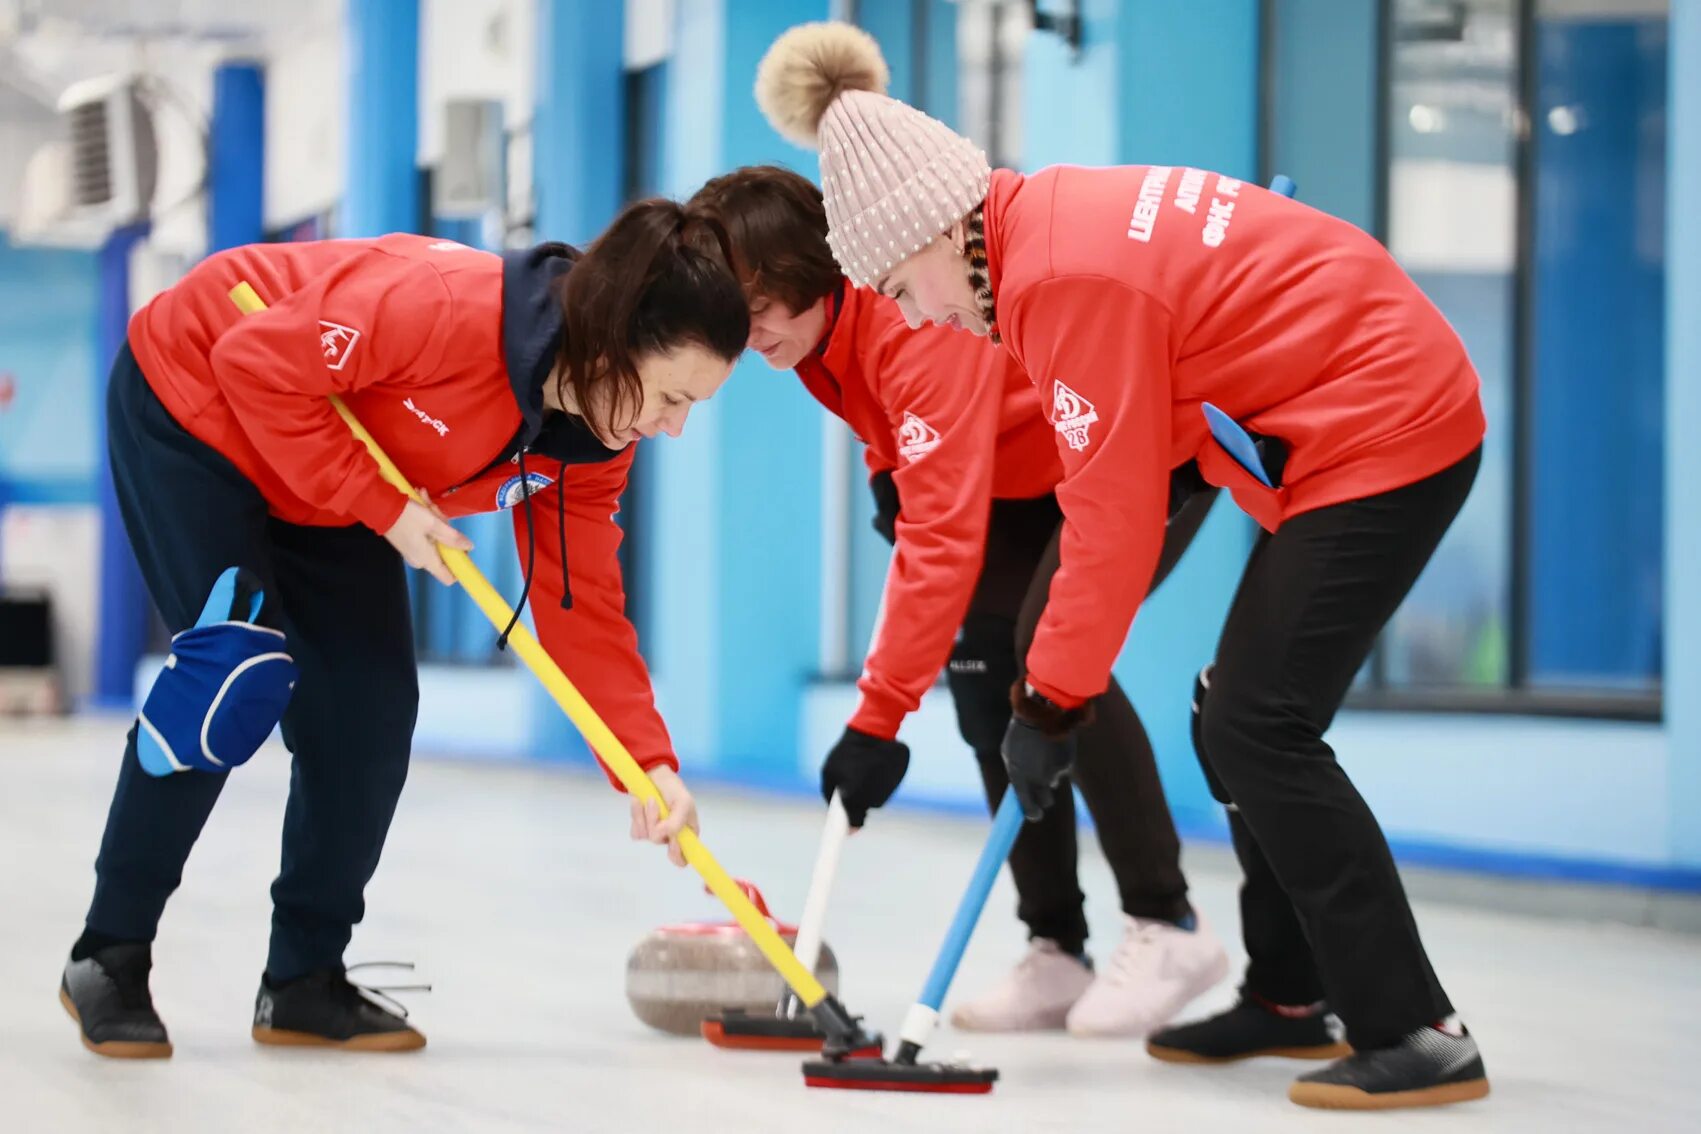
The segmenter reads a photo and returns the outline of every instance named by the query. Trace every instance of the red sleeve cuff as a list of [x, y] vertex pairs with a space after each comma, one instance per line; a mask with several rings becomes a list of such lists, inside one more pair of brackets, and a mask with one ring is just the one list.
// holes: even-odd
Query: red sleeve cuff
[[406, 496], [379, 477], [374, 476], [371, 484], [361, 489], [351, 502], [349, 508], [350, 513], [363, 524], [382, 536], [393, 526], [402, 513], [408, 500]]
[[1037, 693], [1064, 709], [1073, 709], [1078, 708], [1091, 698], [1070, 694], [1030, 674], [1026, 678], [1027, 684]]
[[[638, 760], [639, 765], [646, 773], [658, 767], [666, 767], [677, 773], [679, 769], [679, 762], [673, 753], [648, 757]], [[603, 760], [599, 756], [595, 759], [611, 785], [618, 792], [626, 794], [627, 790], [625, 786]]]
[[891, 704], [888, 700], [864, 694], [860, 699], [856, 711], [848, 722], [849, 727], [874, 737], [888, 740], [895, 739], [906, 714], [902, 707]]

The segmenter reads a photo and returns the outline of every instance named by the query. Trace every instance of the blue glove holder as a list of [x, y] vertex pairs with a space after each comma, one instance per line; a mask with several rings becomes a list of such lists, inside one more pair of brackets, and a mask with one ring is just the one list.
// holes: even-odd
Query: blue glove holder
[[156, 778], [188, 770], [223, 772], [248, 761], [270, 735], [288, 704], [298, 673], [282, 632], [255, 624], [265, 597], [253, 575], [233, 566], [220, 575], [196, 624], [172, 638], [172, 652], [146, 698], [137, 726], [137, 753], [142, 768]]

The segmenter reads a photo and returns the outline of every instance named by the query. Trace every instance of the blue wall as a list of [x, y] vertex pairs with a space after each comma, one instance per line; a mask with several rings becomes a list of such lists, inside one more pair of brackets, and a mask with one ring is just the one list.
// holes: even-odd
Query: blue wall
[[[719, 396], [693, 412], [682, 438], [661, 441], [639, 458], [649, 462], [646, 587], [651, 599], [649, 653], [662, 703], [682, 758], [719, 769], [789, 778], [795, 757], [801, 691], [815, 669], [818, 649], [819, 503], [818, 409], [808, 399], [783, 395], [775, 376], [756, 358], [741, 363]], [[794, 23], [827, 16], [826, 3], [742, 0], [733, 20], [721, 0], [680, 0], [670, 68], [666, 184], [674, 194], [688, 195], [711, 176], [738, 165], [773, 161], [811, 170], [814, 156], [789, 147], [762, 120], [750, 90], [756, 64], [776, 36]]]
[[1267, 107], [1269, 152], [1263, 156], [1266, 175], [1285, 174], [1295, 180], [1306, 203], [1374, 232], [1375, 225], [1378, 86], [1377, 45], [1379, 4], [1341, 4], [1336, 0], [1278, 0], [1272, 5], [1269, 29], [1271, 68], [1266, 78], [1272, 103]]
[[[1256, 109], [1260, 80], [1257, 0], [1209, 0], [1183, 5], [1156, 0], [1088, 0], [1082, 54], [1075, 60], [1058, 37], [1040, 34], [1031, 38], [1024, 73], [1025, 166], [1033, 170], [1052, 164], [1188, 164], [1254, 180], [1259, 174]], [[1211, 825], [1218, 815], [1191, 750], [1187, 705], [1193, 675], [1209, 660], [1251, 540], [1251, 523], [1227, 501], [1220, 501], [1179, 567], [1142, 608], [1116, 671], [1150, 732], [1172, 809], [1183, 824]]]
[[12, 247], [0, 231], [0, 375], [10, 375], [14, 393], [10, 408], [0, 413], [0, 501], [90, 503], [95, 501], [100, 445], [91, 424], [101, 368], [96, 347], [97, 257], [87, 252]]
[[1701, 507], [1697, 506], [1696, 487], [1701, 484], [1701, 447], [1694, 443], [1694, 423], [1701, 421], [1701, 309], [1701, 223], [1693, 204], [1701, 198], [1701, 67], [1701, 5], [1674, 3], [1668, 33], [1670, 99], [1667, 114], [1668, 173], [1666, 250], [1667, 286], [1665, 425], [1666, 431], [1665, 600], [1665, 717], [1670, 748], [1668, 782], [1673, 858], [1690, 868], [1701, 869], [1701, 705]]

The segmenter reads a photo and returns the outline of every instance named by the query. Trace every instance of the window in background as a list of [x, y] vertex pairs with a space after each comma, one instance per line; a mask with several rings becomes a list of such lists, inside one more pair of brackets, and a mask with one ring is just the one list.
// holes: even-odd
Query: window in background
[[1458, 331], [1480, 374], [1489, 428], [1481, 471], [1468, 503], [1384, 636], [1376, 675], [1390, 687], [1501, 687], [1509, 677], [1512, 491], [1513, 386], [1518, 208], [1517, 201], [1519, 38], [1513, 0], [1396, 0], [1391, 11], [1387, 109], [1387, 246]]
[[1533, 32], [1533, 254], [1530, 284], [1531, 322], [1525, 472], [1529, 488], [1526, 527], [1527, 681], [1542, 689], [1657, 691], [1661, 673], [1664, 350], [1664, 247], [1667, 0], [1535, 0]]
[[1363, 687], [1394, 705], [1435, 704], [1647, 716], [1658, 712], [1662, 570], [1665, 109], [1667, 0], [1394, 0], [1386, 5], [1386, 243], [1459, 332], [1481, 375], [1489, 428], [1483, 467], [1471, 499], [1382, 641]]

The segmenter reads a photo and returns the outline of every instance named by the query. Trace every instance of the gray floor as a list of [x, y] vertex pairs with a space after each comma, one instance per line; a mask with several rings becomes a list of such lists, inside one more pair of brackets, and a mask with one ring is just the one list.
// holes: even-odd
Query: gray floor
[[[937, 1037], [940, 1054], [966, 1050], [1004, 1073], [995, 1095], [974, 1099], [811, 1092], [802, 1087], [795, 1057], [729, 1053], [647, 1031], [626, 1008], [621, 985], [627, 950], [656, 924], [715, 913], [693, 878], [624, 839], [625, 809], [597, 778], [524, 769], [418, 762], [349, 959], [411, 959], [437, 991], [410, 1000], [431, 1047], [416, 1056], [337, 1056], [256, 1048], [247, 1038], [248, 1012], [262, 960], [286, 774], [285, 754], [270, 750], [233, 777], [160, 932], [154, 988], [177, 1048], [170, 1063], [125, 1065], [84, 1053], [53, 995], [58, 971], [85, 904], [122, 726], [112, 722], [29, 725], [3, 722], [0, 737], [0, 1129], [23, 1131], [608, 1131], [670, 1128], [695, 1131], [984, 1130], [1290, 1131], [1429, 1128], [1468, 1131], [1701, 1131], [1701, 940], [1658, 930], [1533, 918], [1424, 902], [1418, 913], [1438, 969], [1483, 1046], [1496, 1093], [1487, 1101], [1443, 1111], [1376, 1116], [1319, 1114], [1290, 1106], [1283, 1092], [1296, 1067], [1276, 1062], [1202, 1071], [1155, 1064], [1135, 1044], [1050, 1037]], [[969, 820], [884, 815], [849, 846], [827, 935], [842, 959], [846, 1003], [892, 1031], [921, 982], [984, 829]], [[759, 881], [779, 913], [797, 912], [820, 819], [805, 803], [712, 794], [703, 799], [706, 841], [734, 873]], [[957, 982], [959, 992], [986, 983], [1022, 951], [1003, 883]], [[1200, 855], [1194, 879], [1199, 906], [1232, 938], [1235, 884], [1217, 855]], [[1096, 854], [1082, 866], [1103, 948], [1117, 924], [1108, 875]], [[1226, 1000], [1224, 987], [1192, 1011]]]

